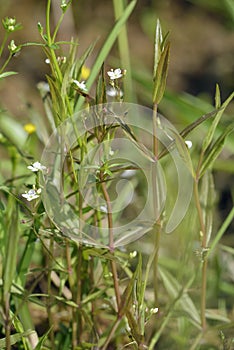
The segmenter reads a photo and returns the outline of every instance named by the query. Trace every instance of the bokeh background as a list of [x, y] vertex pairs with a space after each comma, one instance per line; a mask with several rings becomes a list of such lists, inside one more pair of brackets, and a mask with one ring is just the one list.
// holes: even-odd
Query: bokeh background
[[[234, 23], [233, 0], [139, 0], [128, 22], [128, 30], [133, 78], [133, 87], [139, 103], [148, 106], [152, 106], [151, 95], [154, 41], [154, 35], [156, 20], [160, 19], [164, 33], [169, 32], [171, 44], [171, 52], [167, 88], [168, 97], [162, 104], [162, 113], [180, 129], [185, 126], [188, 121], [169, 101], [172, 93], [180, 98], [187, 94], [200, 98], [206, 103], [214, 104], [215, 83], [219, 83], [223, 100], [234, 90]], [[37, 86], [38, 82], [47, 80], [45, 75], [49, 73], [49, 68], [45, 61], [45, 56], [41, 47], [35, 46], [23, 47], [19, 55], [13, 58], [8, 68], [18, 72], [16, 76], [9, 77], [0, 83], [0, 106], [23, 124], [29, 122], [33, 110], [44, 114], [43, 104]], [[66, 15], [57, 39], [69, 41], [72, 37], [79, 42], [78, 55], [81, 55], [92, 42], [97, 41], [94, 51], [87, 61], [87, 65], [91, 68], [97, 54], [112, 28], [115, 21], [112, 0], [73, 0], [72, 5]], [[40, 41], [37, 26], [38, 21], [45, 27], [46, 0], [0, 0], [0, 7], [1, 19], [7, 16], [16, 18], [18, 22], [22, 23], [23, 29], [14, 33], [10, 39], [14, 39], [17, 44]], [[219, 207], [222, 219], [226, 216], [232, 206], [233, 178], [233, 169], [229, 172], [225, 171], [216, 175], [216, 186], [219, 192]], [[118, 45], [116, 42], [106, 62], [106, 67], [116, 67], [120, 65], [119, 60]], [[60, 0], [52, 0], [52, 21], [56, 23], [61, 13], [60, 6]], [[203, 114], [203, 109], [199, 110], [201, 102], [197, 102], [198, 110], [194, 111], [193, 121]], [[232, 119], [234, 109], [233, 102], [228, 109], [228, 117], [227, 121]], [[230, 158], [231, 147], [224, 156]], [[7, 57], [9, 51], [5, 50], [2, 60]], [[69, 46], [64, 45], [64, 55]], [[3, 27], [0, 34], [3, 38]], [[199, 133], [195, 137], [199, 139]]]
[[[153, 44], [156, 19], [159, 18], [165, 32], [170, 31], [171, 50], [170, 67], [168, 79], [168, 89], [179, 92], [183, 91], [208, 98], [212, 98], [217, 81], [220, 85], [224, 99], [234, 89], [234, 15], [230, 10], [230, 0], [138, 0], [137, 5], [128, 23], [129, 42], [131, 51], [131, 59], [133, 71], [138, 72], [144, 70], [151, 72], [153, 60]], [[79, 52], [82, 53], [89, 44], [98, 39], [94, 52], [88, 63], [92, 66], [92, 61], [114, 24], [113, 4], [111, 0], [74, 0], [72, 7], [66, 15], [59, 36], [59, 40], [70, 40], [71, 37], [78, 38], [79, 44]], [[45, 75], [48, 71], [41, 48], [35, 47], [29, 47], [23, 49], [20, 55], [14, 58], [10, 65], [12, 69], [18, 71], [19, 75], [7, 79], [0, 85], [1, 103], [19, 117], [22, 113], [22, 103], [32, 103], [39, 99], [36, 84], [40, 81], [45, 79]], [[44, 26], [46, 0], [9, 0], [0, 2], [0, 9], [1, 17], [9, 16], [14, 17], [23, 25], [23, 29], [13, 34], [16, 43], [34, 42], [40, 40], [36, 23], [41, 22]], [[53, 0], [53, 18], [55, 23], [60, 14], [59, 0]], [[117, 44], [109, 58], [109, 64], [118, 62]], [[136, 93], [141, 94], [142, 90], [138, 91], [135, 84]], [[147, 102], [143, 97], [142, 99], [146, 104]]]

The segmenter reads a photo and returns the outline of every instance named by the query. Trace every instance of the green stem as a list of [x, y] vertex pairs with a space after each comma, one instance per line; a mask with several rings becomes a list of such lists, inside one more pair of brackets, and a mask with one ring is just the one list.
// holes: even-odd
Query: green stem
[[206, 326], [206, 318], [205, 314], [206, 308], [206, 296], [207, 278], [207, 271], [208, 261], [207, 256], [204, 256], [203, 260], [202, 261], [202, 282], [201, 299], [201, 321], [202, 329], [205, 330]]
[[9, 301], [10, 295], [8, 292], [5, 298], [5, 338], [6, 340], [5, 344], [6, 346], [6, 350], [11, 350], [11, 345], [10, 338], [11, 330], [10, 313], [10, 305]]
[[[155, 218], [157, 218], [153, 230], [154, 236], [155, 234], [155, 240], [154, 245], [155, 243], [154, 254], [154, 262], [153, 266], [154, 274], [154, 299], [155, 305], [158, 305], [158, 266], [159, 250], [161, 235], [161, 220], [159, 216], [158, 218], [158, 203], [159, 201], [156, 180], [157, 182], [157, 176], [155, 164], [153, 164], [152, 179], [152, 186], [153, 194], [154, 208]], [[157, 111], [158, 105], [154, 102], [153, 109], [153, 152], [155, 160], [157, 163], [158, 155], [158, 147], [157, 128], [158, 122]]]
[[[112, 209], [109, 194], [107, 190], [105, 182], [104, 183], [102, 173], [100, 176], [101, 180], [101, 184], [103, 195], [105, 199], [107, 206], [108, 227], [109, 233], [109, 248], [111, 253], [113, 254], [114, 252], [114, 245], [113, 226]], [[111, 265], [113, 280], [117, 306], [117, 307], [119, 313], [120, 309], [121, 300], [119, 287], [118, 278], [117, 268], [115, 260], [111, 260]]]
[[63, 12], [59, 19], [53, 34], [52, 41], [53, 42], [55, 42], [56, 37], [59, 29], [63, 20], [65, 12], [64, 14]]
[[[47, 288], [48, 298], [47, 309], [49, 324], [51, 328], [50, 334], [51, 346], [51, 350], [53, 350], [55, 349], [54, 344], [54, 331], [53, 326], [54, 322], [53, 321], [53, 317], [51, 307], [51, 301], [50, 296], [52, 295], [51, 286], [51, 280], [52, 264], [50, 256], [48, 259], [48, 271]], [[51, 254], [51, 256], [53, 256], [53, 252], [54, 238], [50, 239], [50, 243], [49, 250]]]
[[4, 48], [9, 35], [6, 31], [3, 39], [2, 44], [0, 48], [0, 56], [1, 58], [2, 54]]
[[153, 109], [153, 153], [155, 157], [155, 159], [157, 159], [158, 153], [158, 146], [157, 129], [157, 113], [158, 105], [155, 103], [154, 102]]
[[[133, 102], [136, 101], [136, 97], [134, 94], [134, 90], [132, 84], [131, 64], [130, 60], [129, 43], [128, 44], [127, 26], [125, 22], [118, 36], [118, 45], [120, 57], [122, 68], [126, 69], [127, 73], [125, 77], [123, 82], [124, 88], [125, 101], [129, 101]], [[124, 11], [125, 5], [125, 1], [123, 0], [113, 0], [113, 4], [115, 15], [115, 20], [117, 21], [122, 15]]]
[[105, 342], [102, 347], [101, 350], [106, 350], [111, 340], [114, 335], [119, 324], [121, 320], [122, 319], [118, 317], [114, 323]]
[[207, 273], [208, 261], [206, 251], [205, 251], [207, 247], [207, 239], [206, 230], [203, 218], [201, 205], [199, 197], [199, 192], [198, 188], [199, 176], [200, 168], [202, 163], [203, 157], [203, 153], [202, 153], [199, 160], [197, 168], [194, 186], [194, 192], [195, 204], [197, 209], [200, 226], [200, 233], [202, 261], [202, 275], [201, 296], [201, 321], [202, 329], [205, 330], [206, 326], [206, 319], [205, 315], [206, 307], [206, 297], [207, 277]]
[[[61, 86], [63, 81], [63, 76], [58, 63], [53, 46], [55, 44], [54, 40], [57, 34], [57, 29], [58, 31], [60, 24], [60, 20], [56, 27], [55, 31], [52, 37], [51, 36], [50, 22], [50, 18], [51, 0], [48, 0], [47, 4], [46, 15], [46, 24], [47, 42], [48, 50], [46, 51], [49, 51], [49, 55], [51, 62], [51, 67], [53, 71], [59, 82], [60, 87]], [[72, 113], [72, 109], [67, 95], [65, 95], [65, 102], [69, 116], [70, 115], [71, 117]], [[61, 117], [63, 121], [67, 116], [68, 115], [66, 115], [62, 116]], [[63, 18], [63, 16], [61, 16], [61, 21]]]
[[7, 59], [3, 65], [0, 70], [0, 74], [3, 72], [8, 64], [12, 57], [12, 54], [10, 53]]

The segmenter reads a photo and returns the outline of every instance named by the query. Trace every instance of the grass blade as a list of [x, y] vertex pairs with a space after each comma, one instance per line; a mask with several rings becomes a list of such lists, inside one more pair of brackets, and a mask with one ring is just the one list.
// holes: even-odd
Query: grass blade
[[[88, 89], [91, 87], [95, 80], [103, 64], [103, 63], [108, 55], [124, 24], [127, 20], [132, 12], [135, 6], [137, 1], [133, 0], [127, 7], [124, 11], [122, 15], [116, 23], [113, 29], [109, 35], [98, 55], [96, 59], [89, 77], [87, 81], [86, 85]], [[80, 98], [78, 103], [77, 105], [77, 109], [78, 111], [81, 107], [83, 103], [83, 98]]]

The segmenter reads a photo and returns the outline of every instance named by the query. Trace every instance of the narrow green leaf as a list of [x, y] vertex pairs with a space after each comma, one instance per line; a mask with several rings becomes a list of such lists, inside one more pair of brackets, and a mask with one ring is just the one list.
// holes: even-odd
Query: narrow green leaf
[[216, 84], [215, 100], [215, 108], [218, 109], [220, 108], [221, 104], [221, 98], [220, 89], [218, 84]]
[[2, 79], [6, 77], [18, 74], [18, 73], [13, 71], [9, 71], [7, 72], [1, 73], [0, 75], [0, 79]]
[[57, 86], [56, 87], [56, 82], [49, 76], [47, 76], [47, 80], [49, 84], [51, 96], [52, 97], [53, 113], [56, 126], [57, 126], [61, 123], [60, 122], [64, 120], [66, 115], [66, 110], [63, 99], [62, 100], [61, 94]]
[[181, 137], [185, 138], [187, 135], [200, 125], [205, 121], [215, 116], [219, 110], [221, 110], [221, 108], [208, 113], [207, 113], [203, 115], [195, 121], [193, 122], [180, 132]]
[[201, 181], [201, 185], [200, 192], [201, 193], [200, 200], [202, 207], [203, 217], [203, 221], [205, 224], [206, 235], [207, 237], [206, 242], [206, 246], [208, 246], [210, 239], [212, 231], [213, 223], [213, 208], [215, 200], [215, 194], [213, 176], [211, 172], [205, 172], [205, 173]]
[[[127, 20], [131, 14], [135, 6], [137, 1], [136, 0], [132, 0], [128, 6], [127, 6], [122, 15], [116, 23], [113, 28], [99, 53], [96, 59], [90, 75], [87, 81], [86, 85], [88, 89], [91, 87], [99, 72], [102, 66], [102, 65], [110, 51], [124, 24]], [[77, 110], [79, 110], [82, 105], [83, 101], [84, 100], [80, 98], [77, 105]]]
[[46, 341], [51, 330], [51, 327], [40, 339], [37, 345], [34, 349], [35, 350], [41, 350], [43, 349], [43, 345], [45, 341]]
[[190, 318], [191, 322], [195, 323], [197, 325], [201, 324], [200, 323], [200, 316], [192, 300], [188, 294], [176, 279], [170, 272], [160, 266], [160, 267], [159, 271], [165, 287], [170, 297], [174, 299], [179, 298], [178, 301], [180, 305], [180, 307]]
[[[13, 345], [20, 341], [22, 341], [20, 340], [24, 337], [30, 336], [29, 335], [35, 332], [33, 331], [29, 330], [23, 333], [17, 333], [10, 336], [10, 341], [11, 345]], [[6, 347], [6, 340], [7, 339], [3, 338], [1, 339], [0, 340], [0, 349], [5, 349]]]
[[104, 74], [104, 66], [103, 64], [101, 71], [101, 72], [98, 79], [96, 91], [96, 104], [101, 104], [106, 103], [106, 88]]
[[226, 231], [229, 226], [232, 222], [234, 218], [234, 206], [229, 213], [227, 217], [224, 221], [213, 240], [209, 250], [208, 253], [209, 254], [213, 251], [219, 242], [223, 235]]
[[124, 315], [128, 307], [132, 300], [133, 296], [133, 291], [137, 281], [139, 273], [142, 268], [142, 262], [141, 255], [138, 261], [138, 264], [126, 288], [125, 289], [121, 299], [120, 314], [123, 315]]
[[[214, 119], [210, 128], [203, 142], [202, 148], [203, 152], [205, 152], [212, 142], [213, 137], [216, 129], [221, 118], [225, 110], [228, 105], [232, 100], [234, 97], [234, 91], [226, 100], [221, 106], [222, 107], [218, 112], [216, 115], [215, 119]], [[216, 88], [216, 95], [215, 100], [216, 98], [216, 104], [219, 104], [220, 102], [220, 95], [219, 90], [220, 89]]]
[[4, 113], [0, 113], [0, 132], [4, 134], [9, 140], [9, 141], [13, 143], [17, 148], [22, 149], [24, 145], [28, 135], [27, 134], [20, 123]]
[[[118, 36], [118, 47], [121, 65], [121, 67], [125, 69], [127, 73], [124, 77], [123, 81], [124, 99], [125, 101], [133, 103], [136, 102], [136, 99], [133, 87], [132, 74], [132, 67], [130, 57], [129, 39], [127, 29], [127, 23], [125, 22]], [[122, 15], [126, 6], [126, 1], [124, 0], [113, 0], [113, 4], [115, 15], [115, 19], [118, 20]]]
[[192, 162], [189, 151], [187, 147], [183, 138], [176, 132], [172, 129], [170, 129], [171, 134], [172, 133], [175, 144], [177, 148], [179, 154], [181, 158], [184, 162], [192, 175], [194, 176], [194, 171]]
[[160, 59], [157, 68], [156, 74], [154, 78], [153, 102], [154, 103], [159, 104], [160, 102], [163, 97], [166, 85], [166, 82], [168, 71], [169, 56], [170, 50], [170, 43], [168, 42], [165, 47], [160, 57]]
[[156, 74], [158, 65], [161, 55], [162, 51], [161, 48], [161, 44], [163, 40], [161, 27], [159, 19], [157, 19], [157, 21], [155, 33], [155, 37], [154, 54], [154, 64], [153, 75], [155, 78]]
[[18, 222], [18, 205], [13, 197], [9, 197], [8, 203], [8, 207], [7, 211], [8, 215], [6, 223], [7, 228], [6, 232], [7, 236], [7, 246], [3, 272], [3, 280], [4, 284], [3, 286], [4, 296], [6, 296], [10, 291], [11, 286], [13, 281], [16, 270], [17, 259], [18, 253], [19, 229]]
[[212, 166], [214, 162], [221, 152], [224, 146], [225, 140], [228, 135], [234, 130], [234, 123], [232, 123], [226, 128], [220, 136], [215, 142], [210, 150], [208, 154], [206, 154], [203, 162], [201, 168], [200, 173], [200, 177], [202, 177], [207, 169]]

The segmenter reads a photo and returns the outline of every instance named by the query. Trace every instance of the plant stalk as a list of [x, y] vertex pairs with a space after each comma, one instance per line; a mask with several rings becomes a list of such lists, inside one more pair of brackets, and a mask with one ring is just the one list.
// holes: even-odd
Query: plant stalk
[[[155, 305], [158, 305], [158, 266], [159, 250], [161, 234], [161, 221], [159, 216], [158, 218], [158, 196], [159, 196], [156, 183], [157, 179], [156, 167], [153, 164], [152, 175], [152, 186], [153, 194], [154, 208], [155, 218], [157, 218], [153, 229], [153, 234], [155, 235], [154, 240], [155, 247], [154, 250], [154, 261], [153, 265], [154, 277], [154, 299]], [[154, 103], [153, 108], [153, 152], [156, 163], [158, 160], [158, 146], [157, 127], [158, 123], [157, 116], [157, 111], [158, 107], [157, 103]]]
[[[107, 190], [105, 182], [103, 181], [103, 177], [101, 173], [101, 184], [103, 195], [105, 199], [107, 206], [108, 227], [109, 231], [109, 248], [111, 253], [114, 254], [114, 243], [113, 228], [113, 224], [112, 211], [111, 202], [108, 191]], [[114, 287], [118, 312], [120, 311], [120, 308], [121, 300], [119, 287], [118, 278], [117, 268], [115, 260], [111, 260], [111, 266], [113, 278]]]

